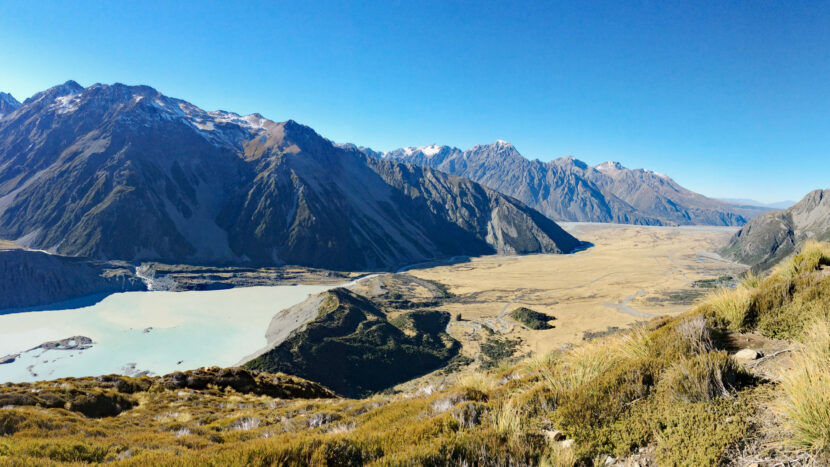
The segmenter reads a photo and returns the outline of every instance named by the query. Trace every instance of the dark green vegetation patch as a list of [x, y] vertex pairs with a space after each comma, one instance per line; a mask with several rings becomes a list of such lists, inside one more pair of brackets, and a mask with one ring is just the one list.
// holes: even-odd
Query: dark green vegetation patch
[[521, 339], [513, 339], [506, 337], [501, 337], [494, 335], [489, 337], [480, 346], [482, 362], [481, 367], [484, 369], [489, 369], [498, 366], [500, 362], [508, 361], [516, 352], [521, 343]]
[[723, 275], [716, 278], [695, 280], [692, 284], [692, 287], [698, 288], [709, 289], [715, 289], [723, 287], [734, 288], [737, 284], [737, 280], [733, 276], [729, 275]]
[[525, 307], [521, 307], [512, 311], [509, 316], [527, 327], [531, 329], [538, 330], [551, 329], [555, 327], [551, 325], [548, 322], [555, 319], [555, 318], [540, 312], [535, 311]]
[[246, 364], [248, 368], [293, 374], [319, 382], [340, 394], [351, 396], [363, 396], [386, 389], [444, 366], [459, 353], [461, 344], [444, 332], [451, 316], [446, 312], [420, 310], [402, 314], [390, 322], [384, 313], [371, 301], [346, 289], [339, 288], [329, 291], [321, 307], [318, 317], [273, 349]]

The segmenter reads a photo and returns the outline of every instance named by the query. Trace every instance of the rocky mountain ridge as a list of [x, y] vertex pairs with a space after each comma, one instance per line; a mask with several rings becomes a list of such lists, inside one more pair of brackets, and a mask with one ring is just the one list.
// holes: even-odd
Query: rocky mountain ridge
[[789, 208], [763, 214], [754, 218], [732, 237], [729, 243], [723, 250], [724, 256], [752, 266], [757, 270], [766, 270], [796, 251], [808, 240], [830, 241], [830, 189], [812, 191], [800, 201]]
[[11, 94], [0, 92], [0, 119], [11, 113], [15, 110], [21, 106], [20, 102], [15, 99]]
[[71, 256], [174, 263], [279, 265], [288, 264], [351, 270], [385, 269], [440, 257], [497, 253], [559, 253], [572, 251], [580, 243], [549, 219], [521, 203], [471, 181], [428, 169], [371, 157], [358, 150], [335, 145], [310, 128], [290, 120], [279, 124], [256, 114], [244, 116], [224, 111], [208, 112], [179, 99], [170, 98], [149, 87], [98, 84], [84, 88], [72, 80], [32, 96], [0, 122], [0, 236], [24, 246]]
[[366, 155], [425, 166], [473, 180], [517, 199], [558, 221], [610, 222], [649, 225], [743, 225], [748, 219], [768, 209], [760, 207], [735, 205], [705, 197], [684, 188], [666, 175], [645, 169], [627, 169], [617, 162], [608, 162], [592, 166], [572, 157], [564, 157], [547, 162], [525, 159], [511, 143], [499, 140], [491, 144], [475, 146], [465, 151], [454, 147], [437, 145], [404, 148], [382, 153], [366, 148], [360, 148]]

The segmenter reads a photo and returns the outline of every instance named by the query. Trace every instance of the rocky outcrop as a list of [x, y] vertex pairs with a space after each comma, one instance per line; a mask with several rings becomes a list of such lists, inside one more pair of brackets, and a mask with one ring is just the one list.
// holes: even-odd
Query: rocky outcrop
[[643, 169], [630, 170], [615, 162], [608, 162], [592, 167], [570, 156], [547, 162], [526, 159], [508, 142], [498, 141], [492, 144], [478, 145], [465, 151], [447, 146], [429, 146], [418, 148], [404, 148], [380, 154], [367, 148], [361, 148], [367, 155], [426, 166], [473, 180], [519, 200], [555, 220], [570, 221], [605, 222], [654, 225], [684, 225], [695, 224], [718, 225], [743, 225], [749, 218], [767, 210], [761, 207], [741, 206], [711, 199], [683, 188], [666, 175]]
[[392, 320], [370, 300], [347, 289], [339, 288], [321, 294], [317, 310], [317, 317], [294, 331], [276, 346], [247, 363], [244, 367], [271, 372], [284, 372], [319, 382], [340, 394], [351, 397], [364, 396], [393, 386], [442, 367], [460, 351], [460, 343], [444, 332], [451, 316], [447, 313], [438, 311], [416, 311], [404, 313]]
[[71, 81], [33, 96], [0, 123], [0, 236], [24, 246], [91, 258], [195, 264], [273, 265], [290, 264], [349, 270], [384, 269], [441, 257], [495, 253], [559, 253], [571, 251], [580, 243], [547, 218], [520, 202], [478, 184], [429, 169], [373, 158], [352, 147], [335, 145], [307, 127], [292, 121], [276, 123], [257, 115], [242, 116], [226, 112], [208, 112], [145, 86], [97, 85], [84, 88]]
[[726, 257], [751, 266], [756, 270], [764, 270], [770, 268], [794, 252], [808, 239], [823, 241], [830, 241], [830, 190], [815, 190], [794, 205], [787, 209], [763, 214], [753, 219], [732, 237], [728, 245], [723, 249], [722, 254]]
[[10, 94], [2, 92], [0, 92], [0, 120], [20, 107], [21, 104]]
[[0, 251], [0, 314], [5, 310], [39, 306], [87, 296], [134, 290], [145, 290], [144, 283], [123, 266], [101, 262], [88, 261], [83, 259], [58, 256], [40, 252], [16, 249]]
[[269, 397], [287, 399], [302, 398], [306, 399], [319, 398], [331, 398], [335, 397], [334, 393], [319, 384], [290, 376], [286, 375], [265, 373], [238, 368], [223, 368], [213, 367], [174, 373], [153, 379], [153, 385], [159, 387], [170, 390], [181, 389], [204, 390], [210, 388], [220, 391], [231, 389], [239, 393], [260, 395]]

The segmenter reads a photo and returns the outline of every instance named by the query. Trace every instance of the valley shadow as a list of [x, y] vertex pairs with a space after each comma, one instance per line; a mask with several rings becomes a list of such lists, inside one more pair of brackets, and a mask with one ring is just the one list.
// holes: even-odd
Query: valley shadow
[[587, 250], [595, 246], [595, 244], [591, 242], [584, 241], [580, 241], [579, 244], [570, 251], [569, 254], [572, 254]]
[[467, 263], [471, 261], [470, 256], [462, 255], [461, 255], [443, 259], [435, 259], [399, 267], [391, 269], [396, 273], [403, 273], [413, 269], [420, 268], [443, 266], [448, 266], [458, 264]]

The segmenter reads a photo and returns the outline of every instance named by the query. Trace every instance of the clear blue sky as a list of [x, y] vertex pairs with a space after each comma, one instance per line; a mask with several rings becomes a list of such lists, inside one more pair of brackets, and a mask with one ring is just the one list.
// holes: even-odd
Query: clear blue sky
[[0, 88], [20, 99], [71, 78], [86, 86], [97, 82], [146, 84], [210, 110], [219, 108], [244, 113], [259, 112], [274, 120], [296, 119], [337, 142], [352, 142], [383, 150], [403, 146], [439, 143], [463, 147], [503, 139], [511, 141], [526, 157], [546, 160], [570, 154], [592, 164], [610, 160], [667, 173], [687, 187], [714, 197], [744, 197], [767, 201], [797, 199], [813, 188], [830, 187], [830, 2], [703, 1], [515, 2], [452, 1], [420, 2], [335, 2], [13, 1], [0, 2]]

